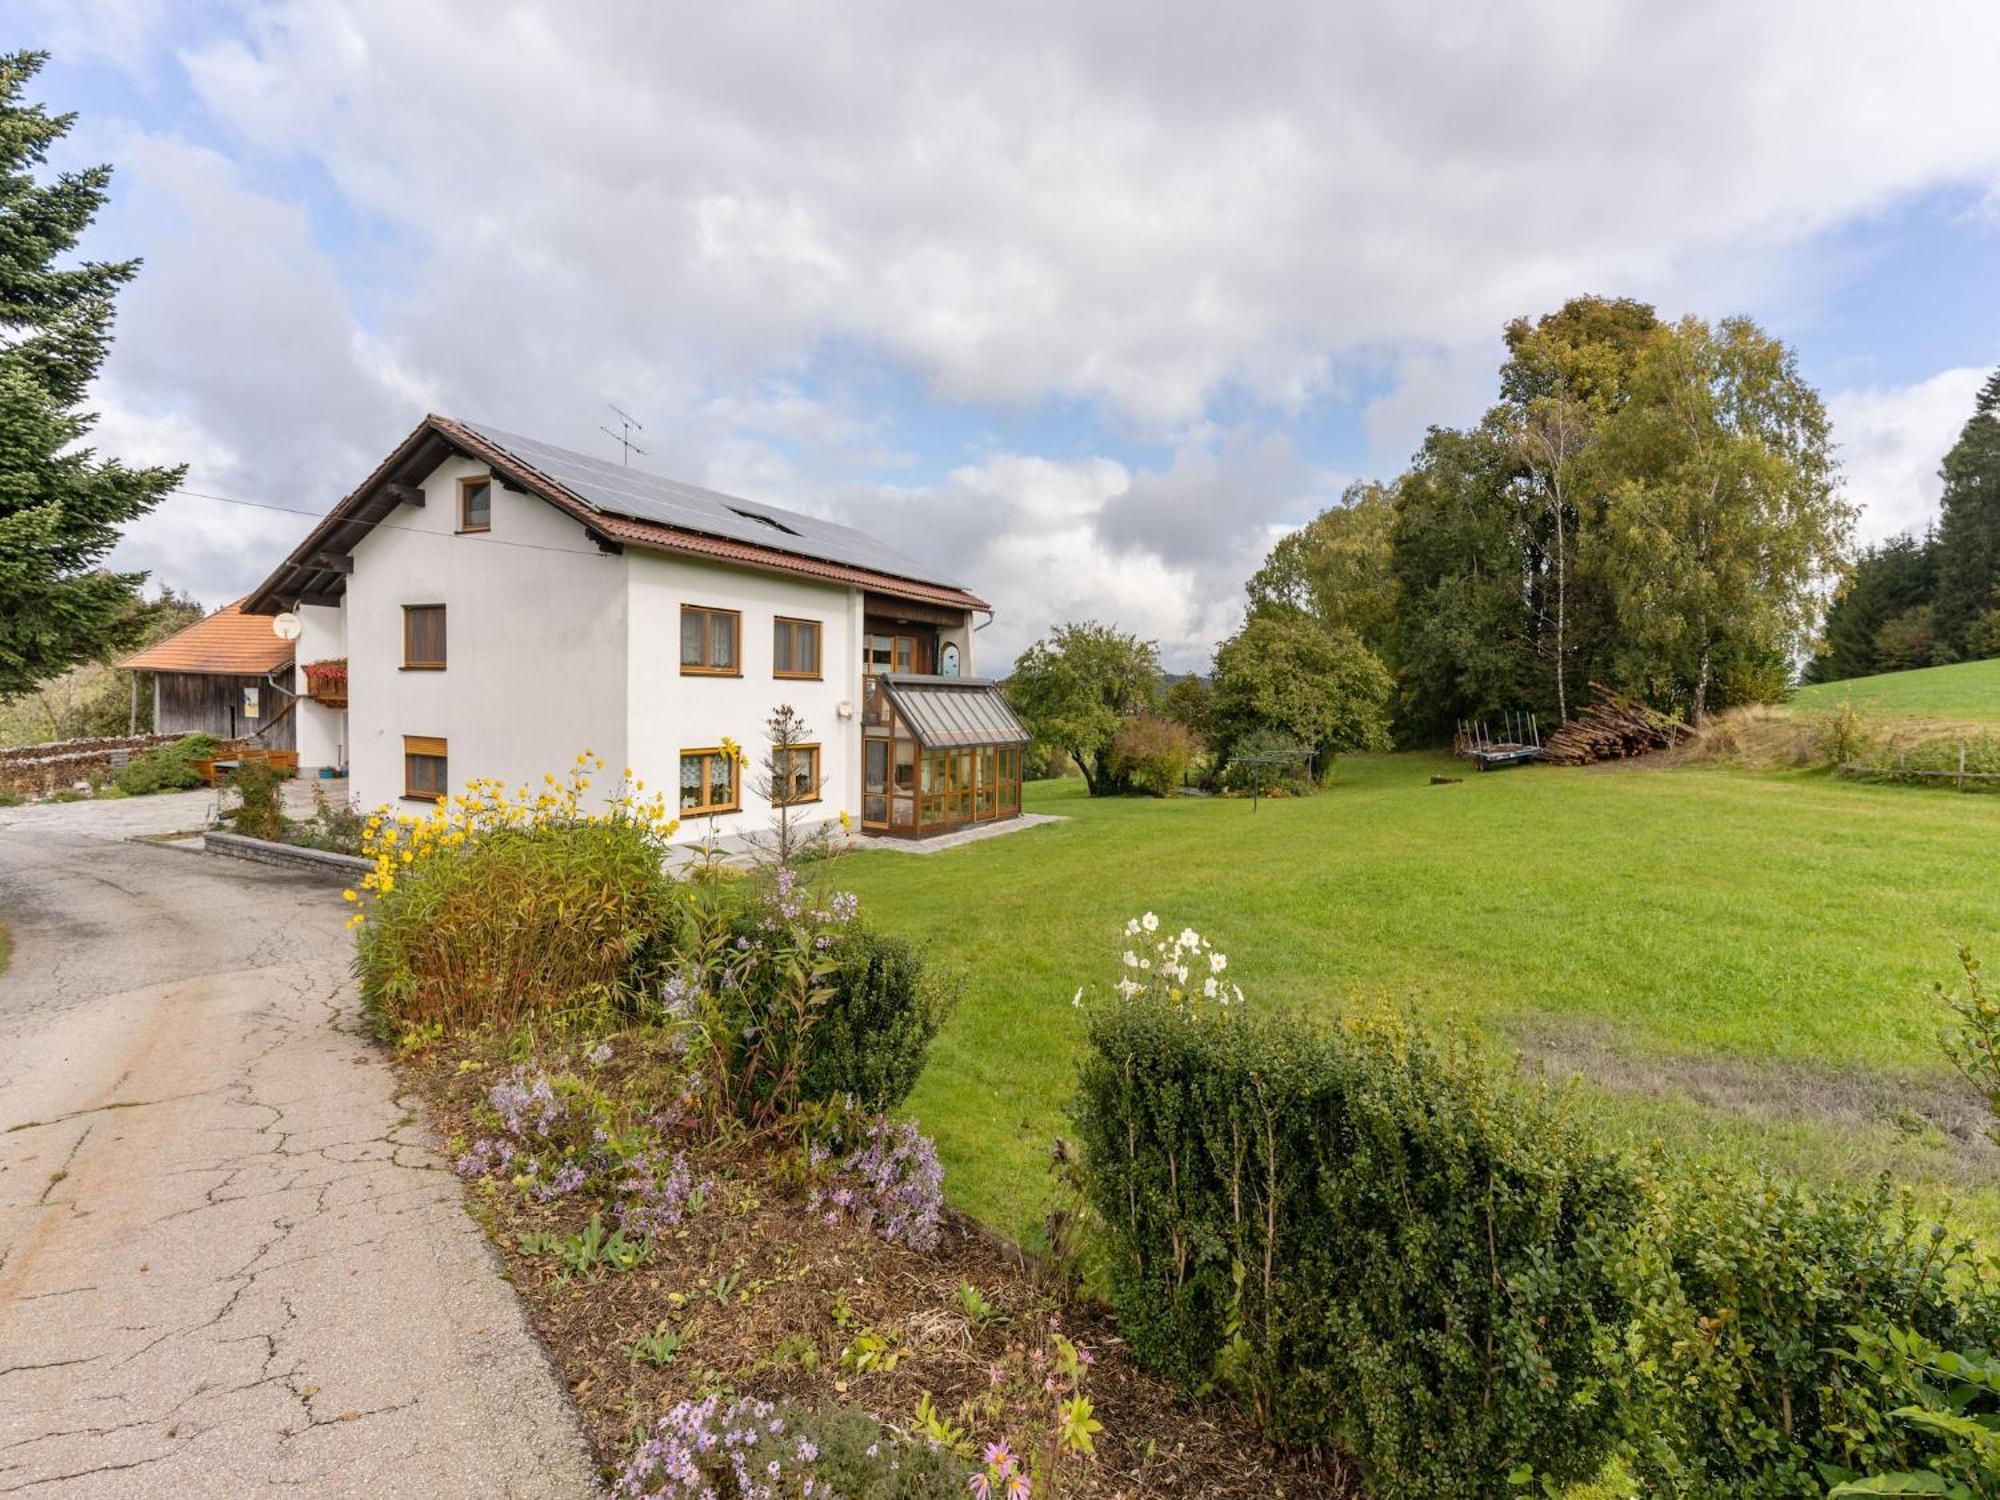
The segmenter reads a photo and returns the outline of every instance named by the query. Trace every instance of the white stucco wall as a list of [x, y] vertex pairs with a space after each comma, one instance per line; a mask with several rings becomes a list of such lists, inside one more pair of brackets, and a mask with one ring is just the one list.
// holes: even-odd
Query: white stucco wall
[[[493, 487], [490, 532], [457, 534], [458, 478], [486, 472], [483, 466], [453, 457], [424, 481], [425, 506], [398, 508], [358, 544], [345, 598], [345, 637], [350, 674], [348, 723], [352, 797], [358, 806], [403, 805], [403, 735], [446, 738], [453, 791], [479, 775], [537, 784], [545, 772], [563, 773], [585, 747], [603, 756], [611, 773], [593, 788], [602, 792], [626, 760], [626, 558], [601, 553], [576, 522], [538, 499]], [[402, 669], [404, 604], [447, 606], [447, 667], [441, 671]]]
[[315, 776], [321, 767], [339, 767], [345, 764], [346, 713], [317, 704], [306, 697], [306, 664], [345, 656], [344, 611], [339, 607], [302, 605], [294, 611], [300, 618], [304, 629], [295, 646], [294, 690], [299, 698], [293, 713], [297, 721], [296, 741], [302, 776]]
[[[751, 758], [738, 814], [684, 819], [680, 838], [699, 839], [711, 825], [718, 836], [762, 832], [770, 825], [770, 803], [757, 789], [760, 756], [768, 745], [764, 725], [776, 706], [789, 703], [803, 717], [821, 747], [822, 801], [799, 813], [810, 820], [859, 813], [859, 717], [861, 597], [856, 590], [634, 550], [625, 558], [630, 600], [626, 688], [630, 729], [625, 762], [651, 787], [664, 787], [676, 799], [681, 750], [714, 747], [726, 736], [740, 744]], [[683, 603], [741, 611], [741, 676], [683, 675], [680, 668], [680, 613]], [[774, 617], [781, 616], [821, 621], [821, 680], [779, 679], [773, 676]]]

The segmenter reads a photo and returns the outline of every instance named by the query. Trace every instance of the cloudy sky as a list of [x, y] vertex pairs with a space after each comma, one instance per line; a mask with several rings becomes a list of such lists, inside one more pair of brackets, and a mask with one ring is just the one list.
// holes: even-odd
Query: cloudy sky
[[58, 164], [111, 161], [117, 181], [90, 252], [144, 257], [100, 391], [101, 447], [134, 460], [188, 461], [190, 489], [272, 509], [177, 495], [131, 534], [120, 558], [216, 604], [248, 589], [305, 528], [430, 409], [605, 453], [609, 400], [643, 420], [644, 464], [680, 478], [853, 521], [947, 567], [998, 604], [990, 668], [1059, 618], [1100, 617], [1158, 639], [1170, 666], [1197, 665], [1236, 621], [1241, 582], [1271, 541], [1361, 477], [1396, 473], [1429, 423], [1471, 420], [1492, 397], [1502, 323], [1585, 290], [1639, 296], [1672, 313], [1748, 313], [1791, 342], [1828, 400], [1867, 536], [1918, 526], [1935, 510], [1935, 466], [2000, 352], [1999, 5], [1805, 0], [1352, 5], [1300, 3], [704, 4], [369, 0], [13, 0], [9, 32], [54, 54], [39, 95], [82, 117]]

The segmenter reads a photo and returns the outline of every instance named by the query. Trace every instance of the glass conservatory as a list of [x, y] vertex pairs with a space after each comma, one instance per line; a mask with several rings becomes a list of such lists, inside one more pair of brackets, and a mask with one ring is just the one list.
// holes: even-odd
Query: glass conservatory
[[867, 831], [905, 837], [924, 837], [1019, 816], [1023, 751], [1030, 737], [993, 681], [979, 679], [890, 672], [869, 677], [863, 732], [862, 826]]

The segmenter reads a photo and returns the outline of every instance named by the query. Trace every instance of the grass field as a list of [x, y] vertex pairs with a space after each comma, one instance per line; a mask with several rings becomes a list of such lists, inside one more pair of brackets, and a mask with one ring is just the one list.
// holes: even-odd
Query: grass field
[[1812, 685], [1799, 690], [1793, 702], [1810, 710], [1830, 707], [1850, 699], [1863, 713], [1902, 717], [1925, 717], [1951, 721], [2000, 723], [2000, 658]]
[[1838, 782], [1822, 776], [1634, 766], [1575, 771], [1532, 768], [1431, 787], [1431, 774], [1464, 770], [1441, 756], [1405, 755], [1347, 760], [1325, 793], [1299, 801], [1087, 799], [1077, 781], [1031, 784], [1027, 807], [1070, 820], [931, 856], [871, 852], [842, 862], [836, 874], [880, 925], [929, 942], [938, 960], [965, 965], [970, 985], [910, 1106], [938, 1140], [955, 1202], [1009, 1232], [1025, 1233], [1041, 1212], [1047, 1143], [1063, 1126], [1080, 1027], [1071, 999], [1078, 985], [1115, 982], [1123, 921], [1145, 909], [1210, 936], [1257, 1007], [1294, 1006], [1324, 1014], [1389, 998], [1426, 1017], [1468, 1019], [1561, 1074], [1581, 1074], [1611, 1129], [1828, 1178], [1885, 1171], [1961, 1200], [1970, 1221], [2000, 1224], [1995, 1153], [1978, 1138], [1980, 1114], [1936, 1052], [1933, 980], [1949, 977], [1960, 941], [2000, 949], [2000, 800]]

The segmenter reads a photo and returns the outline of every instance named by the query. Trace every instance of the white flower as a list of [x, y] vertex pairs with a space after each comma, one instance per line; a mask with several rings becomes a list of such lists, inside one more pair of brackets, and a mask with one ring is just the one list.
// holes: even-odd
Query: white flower
[[1136, 936], [1141, 930], [1139, 919], [1133, 918], [1128, 920], [1125, 926], [1125, 933], [1129, 936]]
[[1121, 978], [1116, 986], [1122, 998], [1129, 999], [1141, 992], [1143, 986], [1129, 979]]
[[1215, 978], [1211, 976], [1205, 979], [1203, 987], [1203, 993], [1206, 998], [1213, 999], [1217, 997], [1219, 986]]
[[1150, 970], [1152, 967], [1152, 961], [1149, 959], [1141, 959], [1139, 965], [1142, 970]]
[[1227, 960], [1226, 955], [1220, 952], [1211, 952], [1208, 960], [1211, 973], [1219, 974], [1227, 968]]
[[1237, 1003], [1243, 1003], [1244, 996], [1240, 986], [1233, 986], [1234, 997]]
[[1143, 929], [1149, 933], [1158, 930], [1159, 920], [1155, 914], [1149, 911], [1140, 919]]
[[1129, 968], [1138, 967], [1140, 963], [1139, 957], [1135, 952], [1128, 950], [1123, 955], [1123, 962], [1125, 966]]
[[1202, 943], [1201, 936], [1191, 928], [1184, 928], [1180, 934], [1178, 940], [1178, 945], [1191, 951], [1199, 949]]
[[1072, 1005], [1079, 1008], [1081, 1007], [1083, 995], [1083, 986], [1079, 985], [1075, 992], [1072, 1001]]

